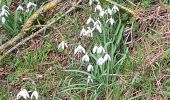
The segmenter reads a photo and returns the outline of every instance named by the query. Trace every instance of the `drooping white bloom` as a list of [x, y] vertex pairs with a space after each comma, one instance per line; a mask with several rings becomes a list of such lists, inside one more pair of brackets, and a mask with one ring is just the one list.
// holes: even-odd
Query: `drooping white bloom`
[[97, 52], [98, 48], [97, 46], [94, 46], [92, 52], [95, 53]]
[[88, 55], [86, 54], [82, 57], [82, 61], [87, 62], [89, 62], [90, 59]]
[[8, 6], [4, 5], [2, 6], [2, 10], [5, 9], [9, 9]]
[[24, 10], [22, 6], [20, 5], [19, 5], [16, 10], [19, 11], [23, 11]]
[[91, 83], [89, 82], [93, 83], [93, 80], [91, 76], [88, 76], [87, 79], [87, 84]]
[[6, 20], [5, 18], [6, 17], [2, 17], [1, 21], [4, 25]]
[[100, 4], [97, 4], [96, 8], [95, 6], [95, 13], [97, 11], [101, 12], [102, 10], [102, 8]]
[[103, 10], [102, 9], [99, 13], [99, 16], [102, 17], [105, 15], [105, 11]]
[[8, 10], [9, 8], [5, 5], [3, 5], [2, 8], [2, 10], [0, 14], [1, 17], [4, 16], [8, 17], [9, 13]]
[[111, 15], [112, 15], [112, 12], [113, 10], [109, 8], [105, 10], [105, 13]]
[[84, 36], [86, 33], [86, 28], [85, 30], [84, 26], [80, 32], [80, 36]]
[[27, 11], [28, 13], [31, 7], [35, 7], [38, 6], [34, 3], [30, 2], [28, 3], [26, 9], [27, 7]]
[[111, 58], [109, 54], [105, 54], [104, 59], [105, 62], [109, 60], [110, 62], [111, 60]]
[[97, 53], [103, 53], [101, 52], [105, 53], [105, 49], [101, 46], [99, 48], [98, 46]]
[[112, 10], [114, 13], [119, 12], [119, 9], [115, 4], [112, 9]]
[[26, 89], [22, 89], [17, 95], [17, 100], [22, 98], [27, 99], [29, 98], [29, 95]]
[[100, 57], [97, 61], [97, 65], [101, 66], [102, 65], [106, 62], [104, 61], [103, 57]]
[[100, 32], [98, 33], [102, 33], [102, 30], [101, 26], [97, 25], [94, 27]]
[[108, 23], [111, 25], [112, 25], [116, 22], [115, 21], [112, 17], [110, 18], [105, 22]]
[[101, 28], [102, 25], [100, 21], [101, 20], [96, 20], [98, 21], [94, 22], [94, 26], [99, 25]]
[[68, 46], [66, 42], [62, 41], [58, 46], [58, 49], [62, 49], [65, 50], [63, 49], [68, 48]]
[[101, 32], [102, 34], [102, 26], [100, 21], [98, 19], [94, 24], [94, 28], [98, 30], [100, 34]]
[[89, 5], [91, 6], [93, 2], [93, 0], [89, 0]]
[[36, 98], [34, 99], [38, 100], [39, 96], [39, 93], [36, 91], [34, 91], [31, 95], [31, 99]]
[[94, 69], [92, 65], [90, 63], [87, 67], [87, 72], [92, 72]]
[[85, 49], [80, 45], [78, 45], [77, 48], [74, 49], [74, 54], [81, 53], [81, 52], [85, 53]]
[[92, 22], [93, 24], [94, 22], [94, 20], [90, 17], [92, 16], [90, 16], [87, 21], [86, 24], [88, 24]]
[[89, 28], [91, 27], [87, 27], [88, 29], [84, 35], [85, 36], [89, 37], [93, 37], [93, 31], [94, 29]]

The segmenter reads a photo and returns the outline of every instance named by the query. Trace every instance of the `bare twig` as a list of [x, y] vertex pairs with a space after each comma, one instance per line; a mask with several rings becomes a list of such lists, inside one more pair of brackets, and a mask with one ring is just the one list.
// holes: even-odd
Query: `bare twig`
[[50, 23], [47, 25], [46, 25], [42, 28], [33, 34], [32, 34], [28, 37], [27, 37], [23, 40], [10, 49], [6, 52], [4, 53], [2, 57], [0, 57], [0, 61], [7, 55], [14, 50], [29, 40], [37, 35], [45, 30], [49, 27], [56, 22], [69, 13], [74, 10], [77, 5], [81, 2], [83, 1], [81, 0], [80, 0], [75, 4], [73, 5], [75, 6], [73, 6], [63, 14], [55, 20], [54, 20]]

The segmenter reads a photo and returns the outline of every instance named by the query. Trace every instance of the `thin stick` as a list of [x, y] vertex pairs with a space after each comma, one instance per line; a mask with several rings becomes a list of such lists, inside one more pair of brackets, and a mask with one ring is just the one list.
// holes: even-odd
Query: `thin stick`
[[37, 35], [45, 30], [49, 27], [56, 22], [69, 13], [74, 10], [77, 5], [83, 1], [81, 0], [79, 0], [75, 5], [65, 12], [65, 14], [63, 14], [55, 20], [54, 20], [50, 23], [36, 32], [33, 34], [32, 34], [28, 37], [27, 37], [22, 41], [17, 44], [9, 50], [8, 51], [4, 53], [2, 57], [0, 57], [0, 61], [7, 55], [14, 50], [29, 40]]
[[27, 21], [24, 25], [20, 33], [16, 36], [8, 41], [2, 45], [0, 47], [0, 55], [4, 55], [3, 54], [6, 48], [10, 47], [11, 46], [16, 44], [16, 42], [17, 42], [21, 39], [27, 34], [28, 34], [28, 32], [30, 29], [33, 23], [39, 16], [45, 12], [46, 12], [53, 8], [59, 3], [63, 0], [54, 0], [50, 2], [45, 5], [36, 11]]

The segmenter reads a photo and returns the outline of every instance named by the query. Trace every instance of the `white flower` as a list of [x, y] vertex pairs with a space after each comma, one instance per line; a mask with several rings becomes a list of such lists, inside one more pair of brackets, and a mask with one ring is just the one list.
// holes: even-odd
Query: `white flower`
[[92, 22], [93, 24], [94, 22], [94, 20], [90, 17], [92, 16], [90, 16], [87, 21], [86, 24], [88, 24]]
[[22, 89], [17, 95], [17, 100], [22, 98], [27, 99], [29, 98], [29, 95], [26, 89]]
[[31, 7], [36, 7], [37, 5], [35, 3], [29, 2], [27, 5], [27, 11], [28, 13]]
[[78, 45], [78, 47], [74, 49], [74, 54], [81, 53], [81, 52], [85, 53], [85, 49], [80, 45]]
[[104, 59], [105, 62], [109, 60], [110, 62], [111, 60], [111, 58], [109, 54], [105, 54]]
[[89, 82], [93, 83], [93, 80], [91, 76], [88, 76], [87, 80], [87, 84], [91, 83]]
[[97, 45], [96, 47], [95, 45], [92, 51], [94, 53], [96, 53], [98, 49]]
[[109, 18], [106, 22], [107, 24], [109, 21], [110, 25], [112, 25], [116, 22], [115, 21], [113, 18]]
[[98, 33], [102, 33], [102, 30], [101, 26], [97, 25], [94, 27], [100, 32]]
[[97, 61], [97, 65], [99, 65], [99, 66], [104, 64], [105, 62], [103, 58], [104, 57], [100, 57]]
[[39, 93], [36, 91], [34, 91], [31, 95], [31, 99], [36, 98], [34, 99], [38, 100], [39, 96]]
[[105, 12], [107, 14], [112, 15], [112, 9], [108, 8]]
[[86, 34], [86, 30], [83, 26], [83, 28], [80, 33], [80, 36], [84, 36]]
[[5, 18], [5, 16], [4, 18], [3, 16], [1, 20], [4, 25], [6, 20]]
[[97, 11], [101, 12], [99, 11], [102, 11], [102, 8], [100, 4], [98, 4], [95, 8], [95, 12]]
[[112, 9], [112, 10], [114, 13], [119, 12], [119, 9], [115, 4]]
[[98, 30], [100, 34], [101, 32], [102, 34], [102, 27], [101, 29], [102, 26], [100, 21], [98, 19], [94, 24], [94, 28]]
[[60, 48], [64, 50], [66, 48], [68, 48], [68, 46], [66, 42], [62, 41], [58, 46], [58, 49], [60, 49]]
[[103, 10], [99, 12], [99, 16], [102, 17], [105, 15], [105, 11]]
[[103, 53], [101, 52], [105, 53], [105, 49], [101, 46], [99, 48], [98, 46], [97, 53]]
[[93, 2], [93, 0], [89, 0], [89, 5], [91, 6]]
[[19, 5], [16, 10], [19, 11], [23, 11], [24, 10], [22, 6], [20, 5]]
[[82, 57], [82, 61], [87, 62], [89, 62], [89, 58], [90, 59], [88, 55], [86, 54]]
[[87, 66], [87, 72], [90, 72], [94, 70], [93, 66], [90, 64]]
[[87, 27], [88, 29], [84, 35], [85, 36], [89, 37], [93, 37], [93, 31], [94, 29], [89, 28], [91, 27]]
[[105, 12], [106, 11], [102, 10], [99, 12], [99, 16], [102, 17], [104, 16]]
[[8, 17], [9, 13], [7, 9], [9, 8], [5, 5], [2, 7], [2, 10], [0, 14], [0, 16], [4, 16]]
[[101, 20], [96, 20], [98, 21], [94, 22], [94, 26], [99, 25], [101, 28], [102, 25], [100, 21]]
[[8, 6], [4, 5], [3, 4], [2, 9], [9, 9]]

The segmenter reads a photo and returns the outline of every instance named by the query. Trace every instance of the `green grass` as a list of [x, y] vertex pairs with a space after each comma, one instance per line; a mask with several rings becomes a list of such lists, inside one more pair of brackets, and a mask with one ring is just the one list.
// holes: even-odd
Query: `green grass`
[[[100, 99], [113, 100], [141, 100], [146, 99], [150, 100], [157, 97], [161, 100], [166, 100], [170, 97], [169, 76], [169, 49], [167, 48], [164, 54], [161, 59], [150, 66], [146, 66], [147, 61], [146, 58], [147, 55], [153, 54], [157, 51], [149, 44], [155, 43], [159, 46], [161, 45], [160, 40], [160, 32], [154, 31], [152, 30], [147, 33], [138, 32], [138, 25], [135, 21], [135, 26], [133, 27], [136, 33], [133, 34], [137, 35], [141, 35], [145, 42], [138, 41], [134, 41], [135, 49], [136, 54], [134, 56], [128, 45], [125, 41], [125, 34], [124, 30], [126, 27], [126, 25], [133, 22], [130, 15], [122, 11], [112, 16], [116, 21], [115, 25], [111, 26], [105, 23], [110, 16], [106, 16], [102, 18], [98, 18], [98, 14], [93, 11], [92, 8], [87, 5], [81, 5], [81, 12], [75, 12], [71, 15], [67, 16], [52, 26], [50, 30], [47, 30], [39, 36], [33, 39], [35, 40], [40, 38], [42, 43], [38, 48], [31, 48], [30, 46], [31, 42], [28, 43], [21, 47], [17, 55], [13, 53], [6, 57], [0, 65], [4, 68], [8, 65], [11, 72], [6, 78], [7, 82], [0, 87], [0, 100], [14, 99], [21, 88], [25, 88], [29, 91], [37, 90], [39, 92], [41, 100], [60, 100], [68, 98], [72, 100], [96, 100]], [[90, 15], [95, 19], [99, 19], [102, 23], [102, 28], [103, 32], [101, 34], [95, 29], [93, 38], [82, 37], [77, 39], [78, 36], [83, 26], [87, 28], [86, 21]], [[15, 36], [20, 30], [22, 26], [18, 22], [15, 17], [17, 16], [15, 12], [14, 15], [10, 15], [9, 20], [4, 28], [10, 37]], [[106, 52], [110, 55], [112, 60], [105, 63], [104, 65], [100, 66], [96, 64], [96, 61], [99, 57], [104, 56], [104, 53], [100, 54], [93, 54], [92, 50], [95, 45], [99, 46], [101, 45], [105, 48]], [[80, 61], [73, 55], [74, 49], [79, 43], [84, 46], [90, 57], [90, 61], [89, 63], [81, 63], [81, 58], [83, 54], [80, 55]], [[63, 39], [69, 43], [69, 48], [65, 49], [67, 50], [60, 51], [57, 46]], [[141, 6], [148, 9], [151, 0], [146, 0], [142, 2]], [[86, 72], [87, 66], [90, 63], [94, 66], [94, 71], [90, 73]], [[67, 58], [67, 66], [64, 66], [59, 60], [63, 57]], [[56, 42], [53, 42], [52, 39], [56, 33], [60, 33], [63, 35], [59, 35]], [[94, 82], [87, 84], [87, 76], [91, 76]], [[112, 6], [104, 1], [102, 3], [105, 8]], [[4, 4], [11, 5], [10, 0], [6, 2], [1, 1], [0, 5]], [[24, 23], [32, 13], [31, 11], [30, 15], [21, 16], [24, 18]], [[117, 1], [123, 5], [128, 6], [123, 0]], [[79, 13], [83, 13], [81, 17]], [[143, 47], [147, 48], [147, 52]], [[157, 84], [161, 81], [161, 85]], [[168, 3], [166, 0], [164, 3]], [[25, 80], [23, 78], [29, 78]], [[28, 2], [27, 0], [23, 2]], [[135, 0], [132, 2], [136, 2]]]

